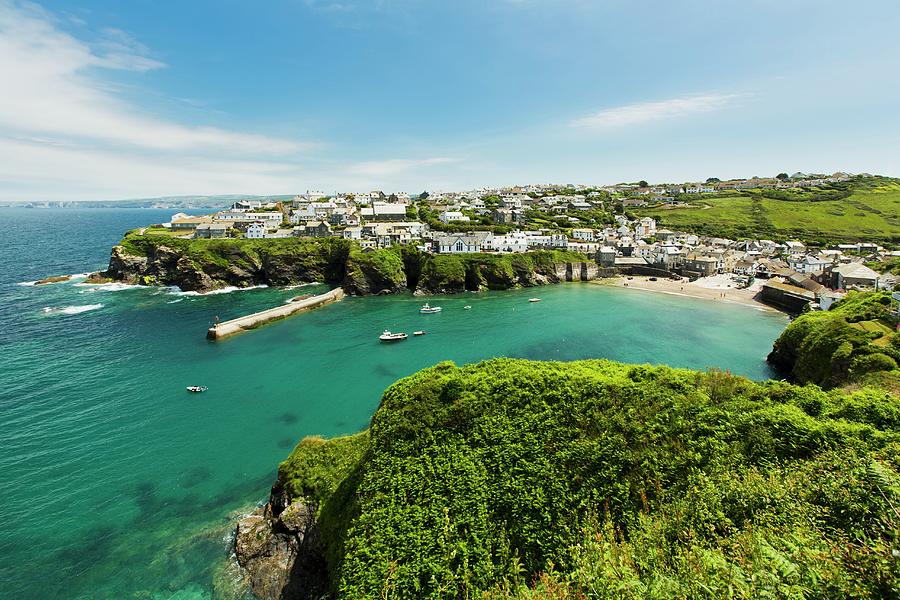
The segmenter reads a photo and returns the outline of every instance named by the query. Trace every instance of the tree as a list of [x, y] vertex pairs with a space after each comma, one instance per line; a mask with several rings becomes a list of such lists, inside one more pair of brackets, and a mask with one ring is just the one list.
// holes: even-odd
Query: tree
[[721, 180], [719, 178], [715, 177], [711, 177], [706, 179], [706, 183], [719, 183]]
[[425, 200], [429, 197], [429, 193], [427, 191], [423, 191], [419, 196], [420, 201], [421, 200]]
[[783, 181], [789, 179], [789, 175], [786, 173], [783, 172], [776, 175], [776, 178]]
[[647, 181], [646, 180], [642, 180], [638, 182], [638, 185], [641, 187], [648, 187], [649, 185]]

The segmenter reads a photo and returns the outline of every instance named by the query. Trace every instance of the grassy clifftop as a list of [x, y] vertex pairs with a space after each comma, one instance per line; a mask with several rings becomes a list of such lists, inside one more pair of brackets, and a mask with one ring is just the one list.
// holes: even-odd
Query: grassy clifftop
[[877, 390], [846, 393], [774, 382], [760, 384], [719, 372], [707, 373], [597, 361], [562, 363], [501, 359], [461, 368], [446, 362], [397, 382], [387, 390], [366, 434], [327, 441], [313, 439], [302, 442], [278, 471], [284, 489], [316, 505], [333, 589], [343, 598], [821, 597], [886, 597], [900, 594], [900, 568], [892, 555], [900, 526], [900, 401]]
[[891, 297], [889, 292], [852, 292], [828, 311], [806, 313], [793, 321], [776, 341], [768, 360], [800, 383], [814, 383], [827, 387], [832, 387], [852, 383], [880, 382], [884, 387], [900, 389], [900, 334], [894, 333], [898, 319], [891, 314]]

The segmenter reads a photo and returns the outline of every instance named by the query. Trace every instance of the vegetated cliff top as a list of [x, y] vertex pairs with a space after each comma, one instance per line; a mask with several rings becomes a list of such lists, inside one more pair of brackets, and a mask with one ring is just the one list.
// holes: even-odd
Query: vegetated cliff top
[[900, 567], [892, 555], [900, 522], [900, 400], [874, 388], [851, 393], [775, 382], [757, 383], [719, 371], [706, 373], [595, 360], [565, 363], [499, 359], [460, 368], [446, 362], [398, 381], [386, 391], [367, 433], [326, 441], [316, 437], [302, 441], [279, 469], [279, 488], [316, 506], [332, 586], [340, 598], [400, 598], [763, 597], [885, 597], [900, 594]]
[[865, 384], [875, 384], [900, 393], [900, 335], [896, 332], [897, 318], [892, 312], [891, 292], [876, 292], [851, 292], [827, 311], [812, 312], [801, 315], [790, 324], [775, 342], [768, 360], [799, 383], [813, 383], [826, 387]]

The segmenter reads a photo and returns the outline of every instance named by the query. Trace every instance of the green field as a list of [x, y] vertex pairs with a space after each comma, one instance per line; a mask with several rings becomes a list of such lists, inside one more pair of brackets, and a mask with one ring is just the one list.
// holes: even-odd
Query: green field
[[[660, 227], [739, 239], [744, 238], [798, 239], [810, 243], [832, 243], [842, 241], [868, 241], [892, 244], [900, 244], [900, 180], [876, 177], [858, 179], [817, 190], [779, 192], [772, 190], [747, 190], [694, 200], [689, 206], [669, 209], [658, 207], [641, 208], [634, 211], [638, 216], [652, 216], [657, 218]], [[789, 199], [771, 197], [779, 195]]]

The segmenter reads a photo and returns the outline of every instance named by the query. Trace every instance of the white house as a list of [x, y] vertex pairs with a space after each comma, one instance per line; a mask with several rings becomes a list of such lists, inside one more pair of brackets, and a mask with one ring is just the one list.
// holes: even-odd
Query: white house
[[440, 253], [476, 253], [481, 252], [486, 239], [493, 235], [489, 232], [474, 232], [465, 234], [436, 235], [434, 239], [434, 246], [436, 251]]
[[452, 222], [469, 222], [470, 218], [461, 212], [457, 211], [445, 211], [438, 217], [443, 223], [448, 224]]
[[528, 238], [522, 231], [515, 231], [506, 235], [495, 235], [486, 239], [482, 249], [508, 253], [523, 253], [528, 251]]
[[260, 221], [256, 221], [248, 225], [246, 232], [246, 237], [250, 239], [261, 239], [266, 237], [266, 233], [267, 229], [266, 224]]
[[596, 238], [594, 229], [586, 228], [572, 228], [572, 237], [577, 240], [589, 242], [593, 242]]

